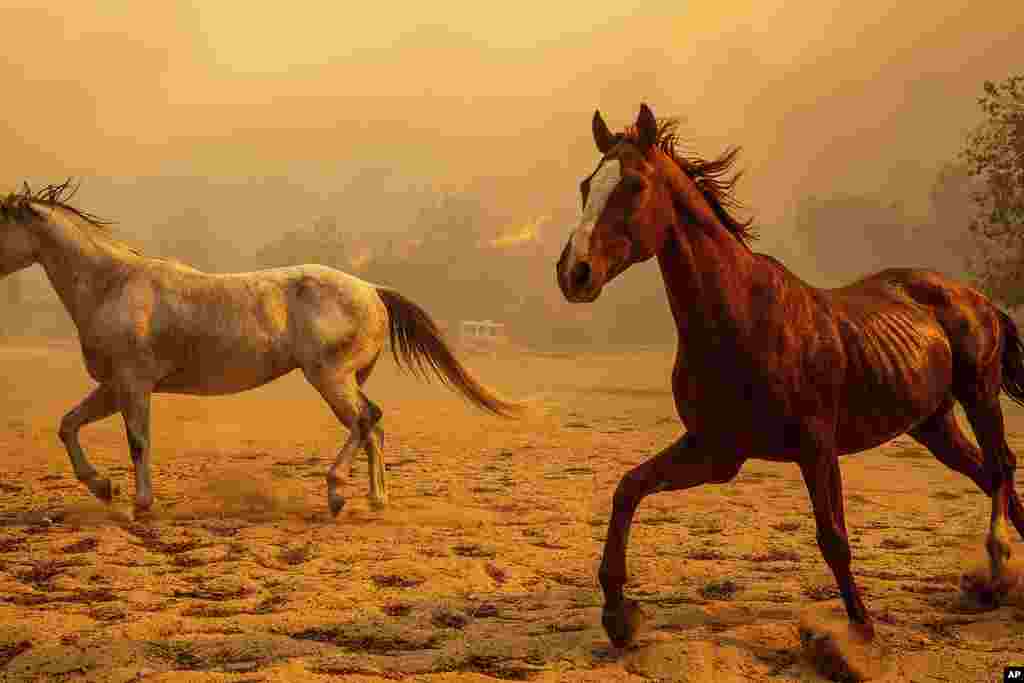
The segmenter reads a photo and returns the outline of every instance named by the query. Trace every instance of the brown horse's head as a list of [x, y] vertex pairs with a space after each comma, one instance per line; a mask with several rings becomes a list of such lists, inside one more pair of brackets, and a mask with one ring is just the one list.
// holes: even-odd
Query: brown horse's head
[[571, 235], [557, 264], [558, 283], [566, 299], [572, 302], [592, 302], [598, 297], [604, 285], [633, 264], [650, 258], [659, 251], [666, 237], [672, 210], [672, 198], [667, 185], [655, 181], [655, 168], [650, 158], [658, 140], [658, 126], [650, 109], [642, 104], [635, 126], [635, 135], [612, 134], [598, 111], [593, 116], [592, 129], [596, 146], [603, 156], [594, 171], [581, 183], [582, 213], [579, 223]]
[[591, 302], [596, 300], [605, 285], [633, 264], [647, 260], [662, 251], [675, 226], [681, 222], [723, 228], [742, 244], [752, 237], [748, 222], [739, 221], [730, 214], [728, 207], [736, 205], [731, 192], [739, 175], [728, 176], [739, 149], [728, 150], [717, 159], [686, 158], [676, 148], [675, 121], [671, 119], [658, 123], [650, 109], [642, 103], [634, 126], [619, 134], [612, 134], [597, 111], [593, 117], [592, 130], [596, 146], [602, 157], [595, 170], [581, 183], [582, 215], [564, 248], [556, 267], [558, 283], [566, 299], [571, 302]]

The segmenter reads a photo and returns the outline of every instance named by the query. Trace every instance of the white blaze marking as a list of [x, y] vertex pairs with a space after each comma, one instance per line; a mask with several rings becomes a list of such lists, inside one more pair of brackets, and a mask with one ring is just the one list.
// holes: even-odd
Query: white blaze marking
[[621, 162], [617, 159], [613, 159], [604, 162], [591, 179], [586, 204], [583, 209], [579, 225], [573, 235], [572, 242], [573, 246], [572, 251], [576, 262], [585, 261], [589, 255], [592, 232], [605, 207], [612, 192], [621, 180]]

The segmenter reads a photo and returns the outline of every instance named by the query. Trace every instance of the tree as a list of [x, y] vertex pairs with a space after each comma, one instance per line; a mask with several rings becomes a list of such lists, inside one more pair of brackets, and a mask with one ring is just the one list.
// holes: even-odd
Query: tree
[[152, 237], [153, 248], [156, 255], [172, 258], [204, 271], [213, 272], [223, 272], [232, 269], [233, 264], [223, 262], [224, 257], [233, 251], [215, 231], [207, 214], [200, 209], [189, 207], [171, 216], [154, 230]]
[[972, 201], [976, 183], [968, 171], [966, 164], [947, 162], [939, 168], [929, 192], [931, 212], [934, 218], [948, 224], [962, 226], [964, 231], [973, 220], [975, 211]]
[[483, 247], [482, 238], [492, 220], [479, 197], [471, 193], [444, 192], [437, 195], [432, 202], [421, 209], [406, 234], [392, 241], [388, 248], [376, 251], [366, 270], [367, 279], [415, 293], [418, 301], [440, 320], [483, 318], [500, 311], [507, 302], [506, 285], [495, 271], [495, 263]]
[[440, 196], [436, 204], [422, 208], [413, 227], [413, 232], [422, 242], [419, 252], [419, 258], [422, 262], [448, 266], [455, 257], [467, 257], [475, 251], [484, 232], [483, 228], [489, 220], [483, 204], [477, 196], [467, 194], [446, 193]]
[[840, 195], [823, 199], [812, 197], [803, 198], [796, 207], [795, 232], [806, 248], [806, 253], [812, 257], [825, 286], [836, 286], [886, 267], [898, 265], [928, 266], [920, 260], [914, 244], [912, 222], [899, 202], [887, 202], [877, 197], [854, 195]]
[[978, 241], [981, 254], [975, 267], [975, 274], [981, 286], [991, 294], [1011, 305], [1024, 304], [1024, 75], [1015, 75], [999, 83], [985, 81], [978, 103], [986, 117], [968, 136], [962, 155], [971, 176], [980, 182], [972, 195], [978, 211], [969, 226]]
[[975, 241], [969, 228], [976, 212], [972, 196], [978, 182], [971, 177], [964, 163], [947, 162], [940, 167], [932, 182], [928, 194], [930, 219], [914, 231], [913, 246], [920, 261], [915, 265], [923, 265], [946, 273], [957, 278], [963, 278], [969, 275], [976, 252]]
[[315, 220], [311, 226], [288, 231], [259, 250], [255, 258], [257, 267], [268, 268], [313, 263], [329, 266], [342, 270], [348, 270], [346, 243], [336, 218], [332, 216], [325, 216]]

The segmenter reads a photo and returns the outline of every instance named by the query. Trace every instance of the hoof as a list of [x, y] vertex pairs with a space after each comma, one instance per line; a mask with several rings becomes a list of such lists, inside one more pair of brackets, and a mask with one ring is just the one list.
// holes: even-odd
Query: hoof
[[375, 510], [380, 510], [385, 509], [389, 505], [387, 497], [382, 498], [370, 498], [370, 504], [371, 508]]
[[634, 641], [642, 622], [643, 614], [635, 601], [627, 599], [618, 607], [605, 607], [602, 614], [602, 624], [612, 644], [618, 648], [626, 647]]
[[133, 515], [135, 520], [140, 521], [145, 521], [152, 520], [155, 516], [155, 515], [152, 509], [152, 502], [148, 505], [140, 505], [136, 503], [133, 509]]
[[1015, 577], [1004, 574], [995, 580], [991, 578], [990, 572], [983, 570], [965, 574], [961, 577], [960, 588], [964, 596], [971, 602], [979, 608], [988, 609], [996, 609], [1004, 603], [1017, 582]]
[[94, 478], [87, 483], [88, 487], [98, 499], [105, 503], [111, 503], [114, 497], [120, 493], [119, 488], [113, 485], [109, 479], [103, 478]]
[[868, 623], [844, 623], [830, 619], [810, 618], [805, 617], [800, 626], [800, 637], [804, 654], [820, 674], [829, 680], [840, 681], [867, 681], [885, 676], [890, 669], [891, 661], [888, 651], [875, 640], [873, 627]]
[[328, 503], [330, 512], [333, 517], [337, 516], [343, 508], [346, 502], [344, 497], [336, 494], [328, 496]]

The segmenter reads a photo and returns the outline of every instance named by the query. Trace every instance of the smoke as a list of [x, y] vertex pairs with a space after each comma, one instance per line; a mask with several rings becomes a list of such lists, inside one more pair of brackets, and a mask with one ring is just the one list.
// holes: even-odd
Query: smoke
[[[72, 174], [86, 179], [78, 199], [83, 207], [119, 221], [121, 235], [144, 237], [189, 206], [203, 210], [224, 247], [209, 254], [225, 264], [322, 214], [337, 216], [341, 229], [362, 247], [348, 252], [353, 269], [365, 268], [390, 240], [397, 254], [413, 257], [423, 236], [410, 234], [417, 213], [442, 186], [480, 198], [495, 229], [484, 239], [501, 252], [534, 243], [538, 258], [554, 259], [579, 205], [578, 184], [597, 161], [588, 121], [597, 107], [614, 129], [632, 123], [642, 100], [660, 116], [682, 116], [692, 151], [710, 157], [732, 144], [744, 146], [739, 196], [751, 208], [764, 238], [758, 248], [780, 256], [799, 274], [818, 279], [816, 254], [794, 247], [793, 218], [797, 203], [807, 195], [872, 193], [922, 208], [929, 177], [961, 147], [964, 131], [979, 120], [976, 101], [983, 79], [999, 80], [1020, 67], [1019, 46], [1024, 43], [1024, 8], [1018, 3], [936, 2], [924, 11], [913, 3], [775, 0], [716, 3], [647, 2], [638, 14], [620, 3], [592, 2], [585, 8], [534, 1], [500, 7], [441, 1], [420, 5], [363, 4], [307, 3], [299, 13], [289, 6], [233, 3], [175, 3], [153, 6], [118, 0], [48, 8], [0, 1], [0, 22], [6, 29], [0, 62], [0, 193], [28, 181], [48, 184]], [[594, 314], [613, 318], [620, 308], [610, 292]]]

